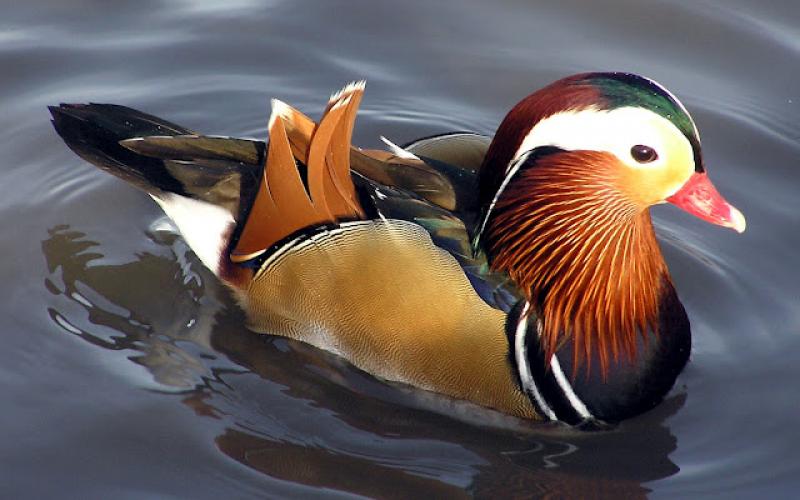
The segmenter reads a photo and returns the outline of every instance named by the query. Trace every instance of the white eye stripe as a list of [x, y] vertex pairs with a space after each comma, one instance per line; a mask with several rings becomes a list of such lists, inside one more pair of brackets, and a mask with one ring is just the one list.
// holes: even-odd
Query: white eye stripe
[[[606, 111], [593, 107], [581, 110], [561, 112], [542, 120], [534, 126], [522, 142], [515, 155], [515, 159], [525, 152], [543, 146], [554, 146], [567, 150], [584, 150], [605, 151], [615, 154], [619, 160], [633, 168], [650, 168], [660, 166], [666, 162], [666, 134], [678, 137], [685, 143], [685, 148], [691, 151], [691, 146], [681, 132], [668, 120], [651, 111], [636, 107], [624, 107]], [[655, 150], [658, 156], [654, 161], [643, 163], [636, 161], [630, 153], [633, 145], [645, 145]]]

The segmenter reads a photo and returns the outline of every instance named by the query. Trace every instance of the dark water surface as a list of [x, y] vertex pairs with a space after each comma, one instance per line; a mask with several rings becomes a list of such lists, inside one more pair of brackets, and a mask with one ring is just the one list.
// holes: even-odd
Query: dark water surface
[[[2, 239], [0, 322], [0, 498], [116, 498], [397, 497], [532, 496], [697, 498], [793, 497], [800, 484], [800, 175], [800, 8], [796, 2], [698, 1], [663, 2], [564, 0], [543, 6], [521, 0], [428, 2], [234, 0], [229, 2], [54, 0], [23, 3], [5, 0], [0, 19], [0, 219]], [[609, 432], [590, 434], [525, 424], [374, 380], [331, 355], [297, 343], [249, 333], [231, 297], [175, 235], [149, 198], [79, 160], [51, 130], [45, 105], [66, 101], [114, 102], [136, 107], [203, 132], [264, 138], [270, 97], [278, 97], [317, 117], [330, 92], [354, 78], [369, 80], [355, 139], [362, 146], [377, 147], [379, 133], [400, 142], [450, 129], [491, 133], [512, 103], [558, 77], [585, 70], [627, 70], [651, 76], [678, 94], [693, 113], [702, 134], [707, 165], [718, 188], [748, 216], [748, 230], [742, 237], [665, 207], [653, 211], [675, 283], [694, 325], [693, 358], [666, 404]]]

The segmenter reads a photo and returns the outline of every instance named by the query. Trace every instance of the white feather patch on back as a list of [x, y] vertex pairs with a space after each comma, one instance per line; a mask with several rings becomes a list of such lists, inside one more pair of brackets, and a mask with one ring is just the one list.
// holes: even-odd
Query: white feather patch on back
[[[568, 111], [557, 113], [538, 122], [523, 140], [515, 155], [515, 159], [526, 152], [541, 146], [555, 146], [569, 151], [584, 150], [603, 151], [613, 153], [622, 162], [633, 168], [653, 168], [668, 161], [665, 155], [664, 139], [667, 134], [680, 138], [686, 151], [691, 152], [693, 147], [680, 131], [667, 119], [649, 110], [637, 107], [622, 107], [607, 111], [591, 108], [579, 111]], [[630, 152], [631, 146], [641, 144], [654, 148], [659, 155], [658, 159], [643, 166], [632, 158]]]
[[399, 158], [421, 160], [416, 155], [397, 145], [384, 136], [380, 136], [380, 140], [386, 144], [390, 152]]
[[170, 193], [151, 195], [175, 224], [186, 242], [205, 266], [218, 275], [221, 253], [225, 250], [232, 226], [235, 222], [230, 212], [218, 206], [205, 202]]

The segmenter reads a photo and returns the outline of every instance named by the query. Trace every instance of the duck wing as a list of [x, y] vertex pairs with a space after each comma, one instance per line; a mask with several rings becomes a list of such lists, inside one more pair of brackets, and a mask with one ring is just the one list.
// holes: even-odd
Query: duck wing
[[424, 228], [428, 233], [436, 246], [446, 251], [455, 258], [479, 296], [492, 307], [508, 312], [522, 296], [506, 273], [492, 271], [489, 267], [485, 254], [473, 252], [469, 233], [464, 221], [457, 215], [431, 202], [403, 189], [378, 183], [357, 173], [354, 180], [360, 191], [371, 198], [370, 203], [380, 218], [391, 220], [402, 220], [412, 222]]

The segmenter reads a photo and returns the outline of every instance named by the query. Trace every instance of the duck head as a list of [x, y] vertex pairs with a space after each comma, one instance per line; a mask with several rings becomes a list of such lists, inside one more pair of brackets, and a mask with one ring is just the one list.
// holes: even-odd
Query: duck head
[[492, 268], [507, 272], [517, 283], [540, 320], [539, 331], [547, 359], [568, 339], [573, 340], [574, 366], [583, 358], [598, 359], [603, 373], [622, 354], [634, 358], [638, 339], [658, 330], [662, 294], [673, 286], [654, 234], [648, 208], [667, 201], [704, 220], [742, 232], [745, 228], [745, 217], [719, 194], [706, 174], [697, 127], [683, 105], [670, 92], [652, 80], [628, 73], [587, 73], [564, 78], [526, 97], [509, 112], [500, 126], [487, 153], [480, 175], [482, 216], [478, 222], [475, 245], [487, 253]]

